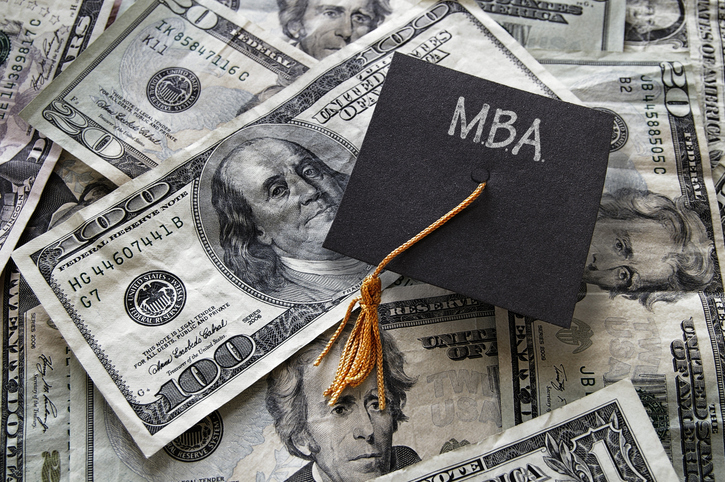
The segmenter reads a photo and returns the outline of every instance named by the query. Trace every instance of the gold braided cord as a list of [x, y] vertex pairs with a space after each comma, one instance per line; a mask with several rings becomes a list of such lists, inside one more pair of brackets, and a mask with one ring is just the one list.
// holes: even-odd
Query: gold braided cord
[[464, 201], [412, 238], [394, 250], [382, 260], [373, 273], [365, 278], [360, 289], [362, 295], [352, 300], [342, 321], [325, 348], [314, 362], [315, 367], [319, 365], [321, 361], [330, 351], [345, 327], [356, 304], [359, 304], [361, 309], [354, 327], [343, 349], [333, 382], [322, 394], [330, 398], [328, 405], [334, 405], [346, 387], [355, 387], [362, 384], [375, 366], [377, 370], [377, 381], [379, 406], [382, 411], [385, 407], [385, 396], [383, 366], [383, 355], [378, 318], [378, 308], [381, 298], [381, 282], [378, 276], [391, 260], [437, 229], [472, 203], [480, 194], [486, 186], [486, 182], [482, 182]]

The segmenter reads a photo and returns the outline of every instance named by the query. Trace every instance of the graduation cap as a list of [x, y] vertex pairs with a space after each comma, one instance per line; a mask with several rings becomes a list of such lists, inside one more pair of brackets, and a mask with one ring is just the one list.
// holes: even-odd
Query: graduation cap
[[410, 239], [467, 197], [487, 177], [487, 187], [469, 207], [388, 264], [389, 270], [528, 316], [565, 327], [570, 325], [584, 270], [604, 183], [613, 123], [611, 114], [512, 88], [400, 54], [395, 54], [342, 202], [324, 244], [326, 248], [375, 265], [398, 246]]
[[605, 178], [613, 121], [610, 114], [512, 88], [397, 53], [393, 59], [354, 168], [324, 247], [374, 265], [464, 200], [484, 181], [488, 183], [475, 201], [436, 230], [390, 261], [386, 269], [528, 316], [565, 327], [570, 325], [582, 279]]

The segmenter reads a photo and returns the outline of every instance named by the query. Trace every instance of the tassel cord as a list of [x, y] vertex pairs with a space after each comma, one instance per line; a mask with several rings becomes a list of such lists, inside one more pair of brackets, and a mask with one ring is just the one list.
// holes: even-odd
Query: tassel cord
[[356, 387], [363, 383], [374, 367], [377, 369], [377, 382], [379, 406], [382, 411], [385, 407], [385, 397], [383, 363], [383, 352], [378, 317], [378, 308], [381, 298], [381, 284], [379, 275], [390, 261], [444, 224], [468, 206], [481, 194], [487, 183], [483, 181], [465, 200], [422, 231], [387, 255], [379, 264], [373, 273], [365, 278], [360, 288], [361, 296], [354, 298], [351, 302], [342, 321], [326, 346], [315, 361], [313, 365], [318, 366], [323, 358], [329, 353], [345, 327], [355, 306], [359, 304], [361, 309], [356, 322], [342, 352], [333, 382], [322, 394], [330, 398], [328, 405], [335, 405], [345, 387]]

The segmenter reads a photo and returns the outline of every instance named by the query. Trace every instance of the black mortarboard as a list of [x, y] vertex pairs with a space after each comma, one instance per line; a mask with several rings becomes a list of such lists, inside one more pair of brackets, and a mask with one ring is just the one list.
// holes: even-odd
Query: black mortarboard
[[526, 315], [565, 327], [570, 324], [583, 273], [603, 187], [613, 123], [613, 116], [599, 111], [518, 90], [400, 54], [395, 54], [358, 158], [336, 217], [325, 241], [325, 247], [374, 265], [466, 198], [486, 177], [489, 183], [477, 200], [447, 223], [388, 264], [390, 270]]

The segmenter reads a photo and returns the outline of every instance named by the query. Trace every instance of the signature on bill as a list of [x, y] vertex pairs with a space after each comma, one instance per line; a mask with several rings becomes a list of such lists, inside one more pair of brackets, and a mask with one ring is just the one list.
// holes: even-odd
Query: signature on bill
[[45, 433], [48, 429], [48, 417], [51, 416], [54, 418], [58, 418], [58, 410], [56, 406], [52, 401], [47, 395], [43, 395], [43, 403], [44, 409], [42, 418], [36, 414], [36, 419], [42, 428], [42, 432]]
[[62, 46], [61, 35], [60, 30], [67, 29], [67, 27], [63, 27], [65, 28], [54, 31], [51, 40], [43, 39], [42, 54], [43, 58], [37, 63], [41, 72], [31, 77], [31, 84], [34, 90], [41, 90], [52, 74], [58, 53]]
[[563, 364], [553, 367], [556, 373], [556, 378], [550, 382], [552, 388], [558, 391], [564, 391], [565, 387], [565, 383], [567, 380], [566, 372]]

